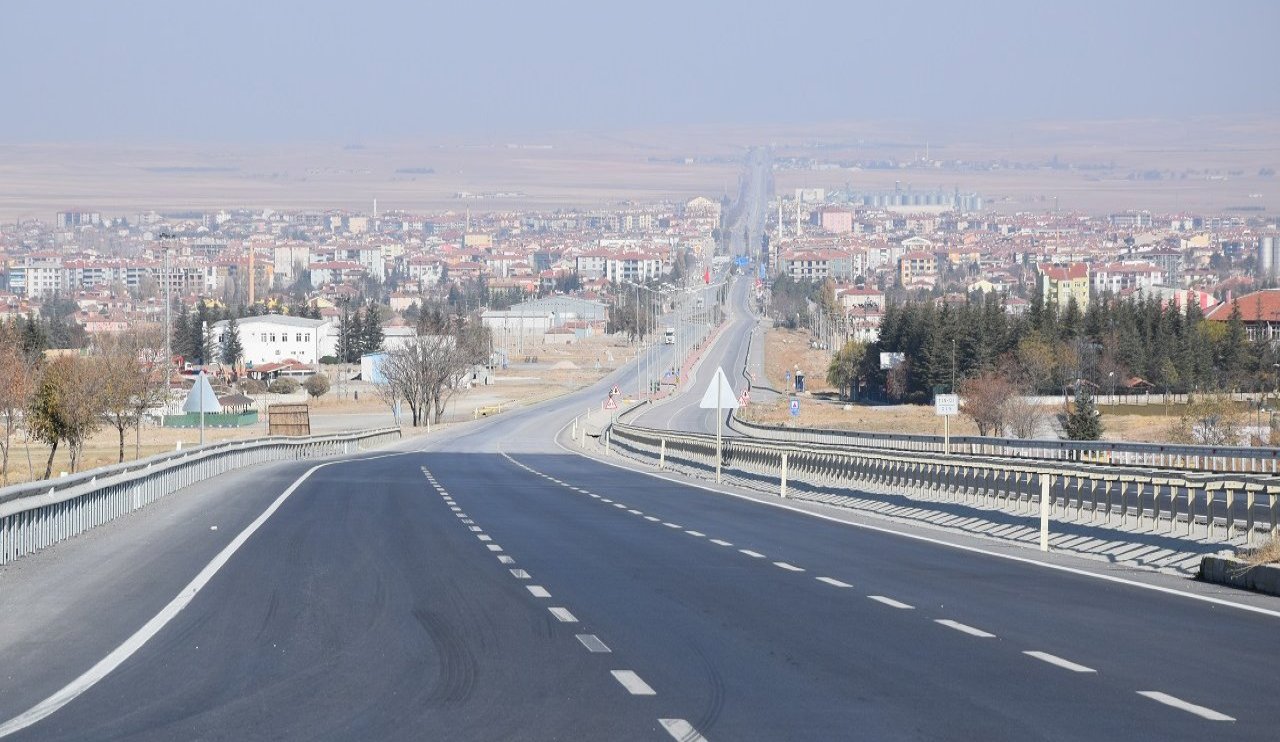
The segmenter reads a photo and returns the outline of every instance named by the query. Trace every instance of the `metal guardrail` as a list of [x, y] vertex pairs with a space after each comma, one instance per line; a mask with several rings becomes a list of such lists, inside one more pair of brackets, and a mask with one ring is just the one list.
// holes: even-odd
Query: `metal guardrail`
[[[722, 452], [724, 472], [740, 484], [788, 496], [789, 491], [825, 492], [845, 490], [861, 493], [904, 494], [913, 498], [963, 502], [973, 507], [1041, 514], [1041, 547], [1047, 549], [1050, 519], [1148, 531], [1176, 537], [1194, 537], [1199, 530], [1209, 540], [1252, 542], [1259, 531], [1280, 532], [1280, 480], [1266, 475], [1166, 471], [1077, 462], [891, 451], [867, 447], [738, 437], [725, 439]], [[714, 435], [675, 432], [616, 423], [608, 429], [606, 448], [655, 461], [660, 468], [675, 468], [706, 477], [715, 471], [716, 444]]]
[[399, 428], [383, 428], [374, 430], [295, 438], [279, 436], [215, 444], [152, 456], [132, 462], [103, 467], [70, 476], [0, 488], [0, 566], [143, 507], [186, 486], [237, 468], [275, 461], [296, 460], [351, 453], [362, 447], [400, 438]]
[[[1272, 474], [1280, 473], [1280, 448], [1262, 447], [1229, 447], [1100, 441], [1038, 440], [969, 436], [951, 436], [949, 453], [956, 455], [977, 456], [1077, 463], [1095, 463], [1129, 467], [1149, 467], [1185, 471]], [[731, 419], [731, 427], [745, 435], [776, 440], [856, 446], [891, 451], [944, 454], [943, 436], [794, 428], [761, 424], [743, 420], [735, 415]]]

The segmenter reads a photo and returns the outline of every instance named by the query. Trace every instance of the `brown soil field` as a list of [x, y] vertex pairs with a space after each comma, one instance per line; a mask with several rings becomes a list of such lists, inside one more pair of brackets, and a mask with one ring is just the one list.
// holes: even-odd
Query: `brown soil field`
[[[770, 143], [779, 158], [796, 157], [825, 162], [886, 159], [918, 161], [928, 148], [931, 160], [1011, 163], [1005, 168], [974, 170], [916, 166], [888, 170], [784, 169], [775, 172], [776, 190], [782, 194], [799, 187], [879, 189], [903, 186], [979, 191], [996, 211], [1045, 211], [1054, 207], [1096, 213], [1137, 209], [1210, 212], [1249, 206], [1270, 214], [1280, 209], [1280, 178], [1259, 176], [1261, 167], [1280, 168], [1280, 132], [1270, 119], [1203, 119], [1192, 121], [1025, 122], [937, 131], [909, 122], [882, 121], [776, 126], [710, 126], [614, 132], [560, 132], [502, 141], [449, 139], [368, 143], [293, 143], [269, 146], [216, 144], [0, 144], [0, 219], [35, 218], [50, 221], [57, 210], [80, 208], [131, 218], [141, 212], [238, 208], [371, 210], [374, 197], [382, 210], [507, 212], [526, 209], [592, 208], [735, 193], [745, 147]], [[1147, 170], [1170, 170], [1176, 175], [1158, 180], [1130, 180], [1130, 174]], [[1055, 157], [1072, 166], [1056, 170], [1022, 165], [1048, 162]]]
[[785, 376], [788, 371], [794, 373], [798, 369], [804, 373], [806, 390], [815, 393], [832, 392], [832, 388], [827, 382], [825, 373], [831, 359], [831, 352], [824, 350], [817, 350], [810, 347], [813, 335], [806, 330], [790, 330], [783, 328], [771, 328], [765, 331], [765, 372], [771, 387], [778, 390], [789, 390], [794, 388], [794, 380], [789, 387]]

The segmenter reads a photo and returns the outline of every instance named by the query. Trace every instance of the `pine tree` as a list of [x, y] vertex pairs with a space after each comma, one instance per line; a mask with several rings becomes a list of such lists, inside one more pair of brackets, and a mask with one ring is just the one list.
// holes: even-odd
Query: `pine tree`
[[366, 313], [363, 325], [363, 332], [360, 345], [363, 354], [375, 353], [381, 351], [384, 339], [384, 334], [381, 326], [379, 306], [371, 300], [366, 308]]
[[188, 331], [190, 348], [192, 357], [202, 366], [210, 360], [210, 345], [206, 330], [209, 319], [209, 313], [207, 305], [202, 299], [197, 305], [195, 314], [190, 320]]
[[347, 363], [354, 363], [359, 361], [362, 349], [362, 342], [364, 335], [364, 323], [362, 319], [362, 313], [358, 307], [350, 316], [350, 321], [347, 329], [346, 354], [343, 360]]
[[222, 345], [221, 360], [224, 364], [234, 367], [238, 365], [243, 355], [243, 348], [239, 336], [237, 319], [233, 316], [227, 324]]
[[1077, 389], [1073, 407], [1067, 417], [1064, 428], [1070, 440], [1100, 440], [1103, 431], [1103, 427], [1098, 410], [1092, 396], [1084, 385], [1080, 384]]
[[1243, 323], [1241, 311], [1238, 300], [1233, 302], [1227, 325], [1227, 329], [1218, 352], [1218, 371], [1222, 382], [1233, 384], [1244, 367], [1246, 358], [1246, 347], [1247, 337]]
[[190, 324], [191, 320], [188, 308], [183, 304], [173, 320], [171, 347], [174, 354], [189, 360], [193, 357], [190, 341]]

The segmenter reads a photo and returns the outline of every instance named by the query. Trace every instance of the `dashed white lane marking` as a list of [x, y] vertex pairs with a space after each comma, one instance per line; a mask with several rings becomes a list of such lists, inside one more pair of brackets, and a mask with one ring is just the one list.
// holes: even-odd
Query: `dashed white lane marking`
[[732, 543], [721, 539], [710, 539], [710, 543], [716, 544], [716, 545], [728, 547], [733, 545]]
[[701, 538], [702, 537], [706, 537], [704, 533], [694, 530], [686, 530], [685, 533], [692, 536]]
[[1209, 708], [1188, 702], [1158, 691], [1138, 691], [1138, 694], [1164, 704], [1193, 714], [1212, 721], [1235, 721], [1236, 719]]
[[740, 553], [755, 558], [764, 558], [765, 555], [751, 550], [743, 549], [739, 549]]
[[457, 506], [451, 506], [451, 510], [455, 512], [461, 512], [461, 508]]
[[601, 497], [600, 499], [602, 503], [611, 504], [613, 501], [610, 499]]
[[626, 509], [626, 505], [625, 505], [621, 503], [613, 503], [614, 507], [617, 508], [622, 509]]
[[682, 529], [682, 526], [674, 523], [668, 522], [663, 522], [663, 525], [669, 528], [676, 529]]
[[498, 558], [499, 562], [503, 564], [511, 564], [515, 563], [515, 559], [508, 555], [500, 555], [496, 558]]
[[995, 638], [995, 635], [968, 625], [948, 619], [935, 619], [936, 623], [970, 635], [981, 638]]
[[[894, 608], [908, 610], [914, 609], [914, 606], [884, 596], [874, 595], [868, 595], [867, 597], [872, 600]], [[952, 622], [945, 625], [951, 625]]]
[[583, 645], [587, 650], [593, 653], [611, 653], [611, 649], [600, 640], [596, 635], [590, 634], [579, 634], [575, 636]]
[[779, 568], [789, 571], [796, 572], [804, 572], [804, 569], [788, 563], [786, 562], [778, 561], [772, 563]]
[[593, 493], [586, 493], [591, 497], [595, 499], [600, 499], [600, 495]]
[[649, 696], [656, 695], [656, 692], [634, 672], [629, 670], [614, 670], [610, 672], [616, 680], [632, 695], [645, 695]]
[[486, 534], [478, 534], [477, 537], [479, 541], [486, 542], [491, 541], [492, 537]]
[[500, 545], [490, 543], [492, 544], [486, 544], [489, 551], [495, 552], [499, 552], [504, 551]]
[[1096, 670], [1044, 652], [1036, 651], [1024, 651], [1023, 653], [1029, 656], [1043, 661], [1050, 664], [1078, 673], [1096, 673]]
[[526, 587], [530, 593], [535, 597], [540, 598], [550, 598], [551, 594], [543, 587], [539, 585], [530, 585]]
[[828, 577], [817, 577], [816, 579], [819, 581], [835, 587], [844, 588], [850, 588], [852, 585], [836, 579]]
[[680, 742], [707, 742], [706, 738], [695, 730], [696, 729], [684, 719], [659, 719], [660, 723], [663, 727], [672, 737]]
[[651, 522], [659, 522], [660, 520], [659, 518], [652, 516], [644, 516], [646, 520], [650, 521]]
[[515, 578], [523, 580], [530, 579], [531, 577], [527, 570], [514, 568], [509, 571]]
[[547, 609], [558, 620], [565, 623], [576, 623], [578, 620], [572, 613], [565, 608], [561, 607], [551, 607]]
[[633, 509], [628, 509], [628, 513], [635, 515], [643, 515], [642, 511], [637, 510]]
[[468, 526], [468, 529], [473, 532], [482, 532], [483, 530], [482, 528], [478, 526], [472, 525], [473, 526]]

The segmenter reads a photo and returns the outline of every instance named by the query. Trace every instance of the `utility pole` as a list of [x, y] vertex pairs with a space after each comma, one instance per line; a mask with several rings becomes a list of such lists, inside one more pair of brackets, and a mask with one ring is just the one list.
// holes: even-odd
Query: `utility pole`
[[956, 340], [954, 337], [952, 341], [951, 368], [951, 378], [950, 391], [952, 394], [956, 394]]
[[160, 236], [162, 251], [162, 271], [164, 275], [165, 297], [165, 351], [163, 389], [164, 406], [161, 413], [161, 424], [163, 425], [165, 416], [168, 410], [170, 389], [172, 354], [171, 342], [172, 336], [171, 312], [172, 306], [170, 293], [171, 277], [169, 273], [169, 246], [168, 241], [172, 235], [163, 232]]

